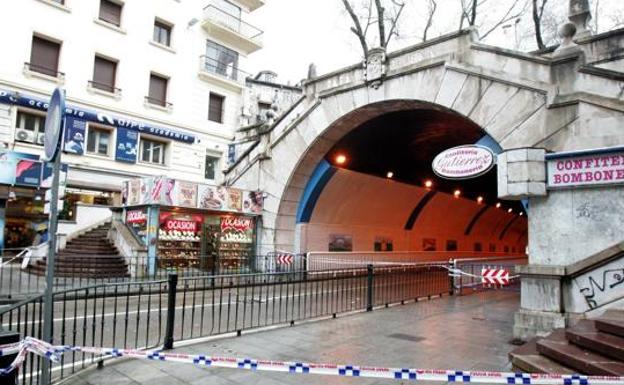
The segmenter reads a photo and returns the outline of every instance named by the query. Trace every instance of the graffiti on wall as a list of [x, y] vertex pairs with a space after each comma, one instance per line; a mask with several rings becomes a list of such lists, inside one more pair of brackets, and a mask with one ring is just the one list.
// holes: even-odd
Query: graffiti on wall
[[[609, 264], [601, 269], [585, 274], [575, 279], [580, 288], [580, 292], [584, 297], [590, 309], [595, 309], [618, 299], [624, 298], [624, 268], [613, 266], [615, 264]], [[623, 265], [620, 261], [619, 266]]]

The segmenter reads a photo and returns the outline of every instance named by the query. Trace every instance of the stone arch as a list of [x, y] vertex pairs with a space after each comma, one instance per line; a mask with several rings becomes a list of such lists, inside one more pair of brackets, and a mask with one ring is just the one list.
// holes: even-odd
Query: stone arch
[[295, 231], [297, 206], [306, 183], [316, 166], [330, 148], [342, 137], [365, 121], [389, 112], [411, 109], [434, 109], [458, 115], [476, 124], [497, 141], [503, 149], [537, 145], [547, 134], [542, 127], [547, 116], [546, 101], [546, 91], [463, 73], [443, 66], [437, 66], [420, 70], [411, 74], [387, 80], [377, 89], [363, 86], [342, 90], [338, 90], [308, 98], [304, 101], [298, 116], [281, 130], [279, 128], [272, 133], [271, 144], [272, 159], [288, 159], [293, 160], [279, 164], [272, 161], [268, 164], [272, 182], [266, 207], [269, 214], [265, 216], [263, 245], [273, 245], [280, 250], [293, 250], [295, 243]]

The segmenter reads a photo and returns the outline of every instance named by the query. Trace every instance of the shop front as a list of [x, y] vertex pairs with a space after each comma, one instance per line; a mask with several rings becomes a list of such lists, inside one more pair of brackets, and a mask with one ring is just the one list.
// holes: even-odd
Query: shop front
[[198, 184], [175, 180], [164, 177], [155, 177], [132, 180], [125, 183], [123, 189], [126, 225], [134, 235], [136, 239], [148, 248], [148, 264], [147, 269], [151, 274], [157, 269], [193, 269], [213, 273], [244, 273], [253, 271], [253, 265], [255, 253], [257, 219], [262, 210], [262, 193], [216, 186]]

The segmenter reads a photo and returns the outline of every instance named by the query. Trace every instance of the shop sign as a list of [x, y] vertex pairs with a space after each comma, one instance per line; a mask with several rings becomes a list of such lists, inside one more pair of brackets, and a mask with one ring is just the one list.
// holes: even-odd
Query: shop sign
[[466, 145], [447, 149], [436, 156], [432, 164], [433, 170], [438, 176], [448, 179], [463, 179], [474, 178], [483, 175], [493, 168], [495, 163], [494, 159], [494, 155], [491, 150], [485, 147], [476, 145]]
[[168, 231], [176, 230], [177, 231], [182, 231], [197, 232], [197, 223], [190, 221], [185, 221], [173, 219], [167, 219], [164, 224], [164, 229]]
[[588, 155], [588, 152], [548, 154], [546, 157], [547, 161], [547, 187], [553, 189], [562, 187], [585, 186], [594, 186], [620, 184], [624, 184], [624, 148], [612, 149], [600, 150]]
[[131, 224], [140, 223], [145, 223], [147, 220], [147, 216], [145, 212], [140, 210], [131, 210], [133, 211], [128, 211], [126, 215], [126, 222]]
[[192, 183], [176, 181], [173, 195], [175, 199], [174, 206], [193, 207], [197, 205], [197, 185]]
[[230, 231], [239, 231], [239, 232], [251, 230], [253, 225], [253, 219], [248, 217], [243, 217], [230, 216], [226, 217], [222, 217], [221, 224], [221, 232]]
[[[192, 135], [179, 132], [166, 128], [152, 126], [146, 123], [112, 115], [102, 112], [75, 107], [70, 105], [65, 105], [65, 117], [75, 117], [85, 121], [89, 121], [104, 124], [109, 126], [125, 128], [134, 131], [162, 137], [177, 141], [188, 143], [194, 143], [197, 139]], [[47, 111], [49, 103], [46, 101], [20, 93], [3, 90], [0, 90], [0, 103], [22, 106], [43, 111]]]

